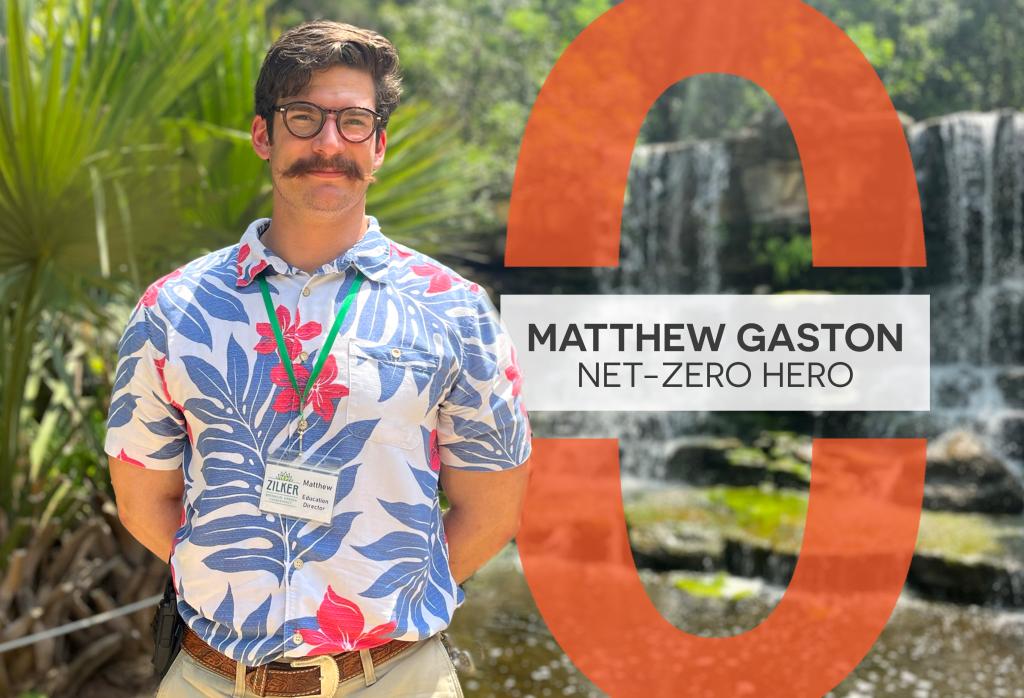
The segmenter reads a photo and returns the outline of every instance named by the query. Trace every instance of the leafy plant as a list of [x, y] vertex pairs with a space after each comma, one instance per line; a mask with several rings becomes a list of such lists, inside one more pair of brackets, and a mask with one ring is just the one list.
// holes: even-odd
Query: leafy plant
[[798, 229], [775, 231], [770, 231], [760, 227], [754, 228], [750, 244], [751, 257], [755, 263], [771, 269], [773, 283], [779, 287], [786, 288], [792, 282], [796, 281], [811, 268], [812, 248], [810, 236]]
[[55, 323], [62, 310], [92, 304], [111, 289], [109, 281], [119, 262], [129, 267], [135, 245], [118, 244], [111, 234], [111, 209], [120, 208], [120, 230], [134, 236], [127, 210], [128, 189], [147, 172], [137, 166], [162, 148], [147, 143], [154, 125], [221, 52], [235, 22], [247, 22], [254, 6], [246, 2], [191, 0], [169, 3], [152, 0], [76, 0], [70, 3], [6, 0], [0, 3], [5, 50], [0, 55], [0, 331], [6, 339], [0, 346], [0, 500], [5, 530], [23, 503], [30, 459], [24, 429], [27, 416], [22, 408], [33, 367], [33, 348], [39, 339], [44, 316], [52, 312]]
[[470, 147], [458, 167], [469, 174], [473, 185], [472, 216], [461, 223], [476, 230], [495, 230], [504, 226], [505, 210], [518, 150], [531, 105], [559, 55], [583, 28], [611, 6], [610, 0], [499, 0], [483, 3], [473, 0], [390, 0], [380, 3], [376, 20], [381, 31], [393, 41], [401, 53], [405, 81], [410, 95], [450, 109], [450, 125]]

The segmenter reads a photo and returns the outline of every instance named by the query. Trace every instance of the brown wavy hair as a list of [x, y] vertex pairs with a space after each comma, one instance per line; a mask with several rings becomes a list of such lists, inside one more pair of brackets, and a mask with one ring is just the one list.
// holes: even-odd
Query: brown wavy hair
[[346, 66], [368, 72], [374, 81], [376, 110], [382, 117], [381, 128], [385, 128], [392, 113], [399, 103], [402, 88], [398, 52], [388, 39], [373, 31], [338, 22], [318, 20], [299, 25], [284, 32], [270, 48], [263, 62], [255, 88], [255, 113], [266, 120], [269, 139], [273, 138], [273, 108], [281, 99], [296, 95], [307, 86], [313, 73], [339, 65]]

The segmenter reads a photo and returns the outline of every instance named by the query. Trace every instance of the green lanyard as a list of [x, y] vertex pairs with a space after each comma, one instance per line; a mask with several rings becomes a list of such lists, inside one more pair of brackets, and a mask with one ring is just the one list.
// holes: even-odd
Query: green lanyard
[[299, 452], [302, 453], [302, 436], [307, 427], [306, 419], [301, 415], [306, 403], [306, 399], [328, 356], [348, 310], [364, 278], [357, 269], [356, 276], [340, 307], [334, 323], [321, 348], [315, 365], [304, 388], [299, 387], [292, 364], [269, 292], [267, 281], [262, 275], [257, 278], [265, 304], [269, 320], [274, 332], [279, 354], [293, 388], [300, 398], [298, 431], [299, 437]]

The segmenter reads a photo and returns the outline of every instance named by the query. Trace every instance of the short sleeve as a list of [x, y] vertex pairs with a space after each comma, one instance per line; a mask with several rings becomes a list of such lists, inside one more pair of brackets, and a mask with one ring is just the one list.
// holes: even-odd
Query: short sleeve
[[166, 359], [166, 331], [157, 332], [162, 348], [154, 344], [154, 324], [164, 327], [163, 321], [155, 317], [152, 308], [141, 301], [132, 314], [118, 346], [118, 359], [107, 423], [105, 450], [108, 455], [147, 469], [171, 470], [181, 467], [187, 438], [186, 422], [181, 407], [174, 402], [168, 392], [164, 374]]
[[485, 292], [481, 290], [473, 296], [473, 307], [460, 324], [461, 364], [453, 386], [439, 410], [438, 425], [438, 444], [441, 460], [446, 466], [470, 470], [492, 471], [513, 468], [525, 462], [531, 453], [531, 436], [528, 416], [520, 396], [522, 381], [511, 340]]

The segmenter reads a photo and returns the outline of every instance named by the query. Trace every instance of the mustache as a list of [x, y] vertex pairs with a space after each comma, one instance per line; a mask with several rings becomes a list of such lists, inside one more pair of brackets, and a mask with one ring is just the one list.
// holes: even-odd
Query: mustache
[[371, 173], [365, 171], [354, 161], [340, 155], [330, 158], [313, 157], [298, 160], [281, 173], [283, 177], [296, 177], [314, 171], [328, 171], [341, 173], [348, 178], [359, 181], [368, 181], [372, 183], [375, 179]]

